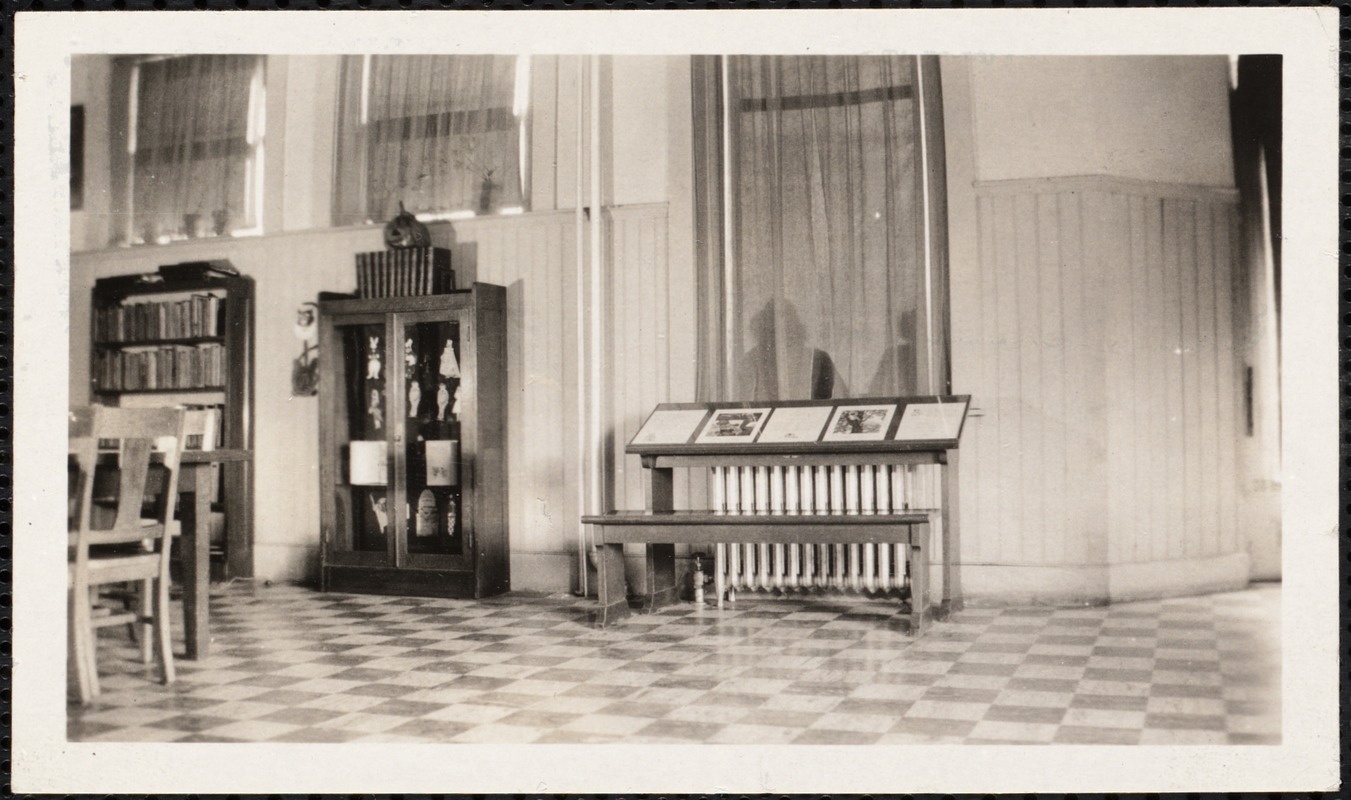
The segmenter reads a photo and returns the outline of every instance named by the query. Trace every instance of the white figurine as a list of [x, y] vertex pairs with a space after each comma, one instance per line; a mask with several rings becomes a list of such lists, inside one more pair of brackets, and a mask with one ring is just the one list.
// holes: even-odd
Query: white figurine
[[383, 416], [381, 406], [381, 396], [378, 389], [372, 388], [370, 398], [371, 396], [368, 412], [371, 415], [374, 428], [378, 430], [382, 428]]
[[420, 495], [417, 505], [417, 518], [415, 530], [415, 535], [420, 538], [433, 537], [437, 531], [437, 505], [435, 497], [431, 490], [425, 488]]
[[458, 362], [455, 354], [453, 342], [447, 339], [440, 360], [439, 372], [443, 377], [450, 378], [456, 378], [460, 377], [460, 372]]
[[415, 367], [417, 359], [413, 347], [413, 340], [410, 338], [405, 340], [404, 350], [406, 363], [409, 368]]
[[442, 382], [438, 382], [438, 390], [436, 398], [437, 408], [436, 417], [439, 421], [446, 419], [446, 411], [450, 401], [450, 396], [446, 384]]
[[388, 516], [387, 501], [385, 495], [370, 497], [372, 508], [377, 520], [381, 533], [386, 533], [388, 529]]
[[416, 381], [411, 381], [408, 389], [409, 417], [416, 417], [419, 411], [421, 396], [420, 384]]
[[381, 363], [379, 351], [379, 337], [370, 337], [368, 361], [367, 379], [379, 380], [380, 376], [381, 368]]
[[454, 393], [454, 402], [451, 411], [452, 416], [458, 418], [461, 412], [460, 391], [458, 385]]

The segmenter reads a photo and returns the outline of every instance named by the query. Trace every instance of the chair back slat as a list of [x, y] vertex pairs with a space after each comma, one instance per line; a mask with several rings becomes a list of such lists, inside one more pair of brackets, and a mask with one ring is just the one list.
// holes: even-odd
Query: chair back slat
[[[161, 538], [165, 535], [174, 505], [184, 429], [184, 411], [170, 408], [133, 409], [129, 408], [93, 407], [89, 412], [88, 435], [71, 441], [70, 452], [77, 460], [82, 476], [80, 480], [81, 498], [76, 510], [77, 526], [74, 537], [78, 552], [77, 559], [87, 557], [88, 546]], [[93, 529], [94, 481], [90, 479], [97, 467], [100, 445], [117, 440], [117, 479], [116, 512], [111, 527]], [[142, 516], [150, 475], [162, 475], [163, 487], [158, 487], [152, 519]], [[72, 415], [72, 429], [84, 430], [83, 420]]]
[[140, 439], [122, 438], [119, 454], [119, 484], [116, 515], [112, 530], [117, 531], [124, 531], [139, 527], [143, 509], [142, 501], [146, 494], [146, 482], [149, 471], [151, 454], [154, 450], [154, 442], [150, 439]]

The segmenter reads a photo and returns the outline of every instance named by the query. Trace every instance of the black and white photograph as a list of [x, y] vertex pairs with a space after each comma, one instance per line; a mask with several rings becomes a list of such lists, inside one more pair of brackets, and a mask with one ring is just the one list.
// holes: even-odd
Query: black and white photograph
[[697, 444], [710, 444], [749, 443], [753, 442], [770, 413], [771, 409], [766, 408], [756, 409], [735, 409], [714, 411], [696, 439]]
[[861, 405], [859, 406], [840, 406], [835, 409], [828, 424], [824, 438], [825, 441], [858, 441], [881, 440], [885, 437], [896, 411], [896, 405]]
[[677, 11], [18, 12], [15, 16], [14, 546], [13, 786], [16, 792], [948, 793], [1334, 791], [1338, 785], [1337, 664], [1337, 14], [1329, 8]]

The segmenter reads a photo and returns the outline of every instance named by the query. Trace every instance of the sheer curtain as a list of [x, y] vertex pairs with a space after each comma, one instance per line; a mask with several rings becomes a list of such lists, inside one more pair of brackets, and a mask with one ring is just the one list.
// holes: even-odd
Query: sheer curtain
[[429, 213], [463, 212], [486, 213], [523, 205], [522, 128], [525, 112], [516, 56], [472, 55], [345, 56], [343, 64], [339, 127], [339, 163], [335, 202], [335, 223], [342, 225], [384, 220], [394, 216], [401, 201], [409, 211]]
[[195, 55], [142, 61], [133, 69], [131, 151], [132, 157], [132, 241], [156, 242], [168, 239], [221, 234], [258, 225], [258, 189], [261, 155], [263, 92], [263, 58], [255, 55]]
[[941, 335], [946, 324], [934, 276], [928, 268], [920, 121], [915, 58], [855, 56], [753, 56], [725, 60], [726, 163], [729, 183], [722, 214], [730, 247], [721, 262], [704, 265], [722, 274], [705, 277], [705, 287], [722, 283], [722, 309], [705, 317], [700, 360], [723, 365], [723, 371], [705, 370], [700, 394], [707, 399], [799, 399], [817, 396], [850, 397], [926, 393], [945, 382]]

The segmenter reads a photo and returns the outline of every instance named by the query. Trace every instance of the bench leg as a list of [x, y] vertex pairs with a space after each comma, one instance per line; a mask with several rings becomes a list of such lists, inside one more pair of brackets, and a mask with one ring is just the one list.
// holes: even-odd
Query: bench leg
[[[909, 635], [917, 637], [923, 633], [926, 616], [929, 612], [929, 566], [926, 548], [922, 540], [911, 544], [910, 549], [909, 567], [911, 572], [910, 623]], [[921, 529], [920, 536], [927, 536], [927, 529]]]
[[597, 548], [598, 596], [600, 606], [596, 623], [601, 627], [614, 623], [630, 614], [626, 594], [623, 548], [622, 544], [600, 544]]
[[673, 544], [647, 544], [646, 565], [646, 581], [647, 591], [642, 610], [649, 613], [663, 606], [673, 604], [677, 599], [677, 593], [675, 569], [675, 549]]

